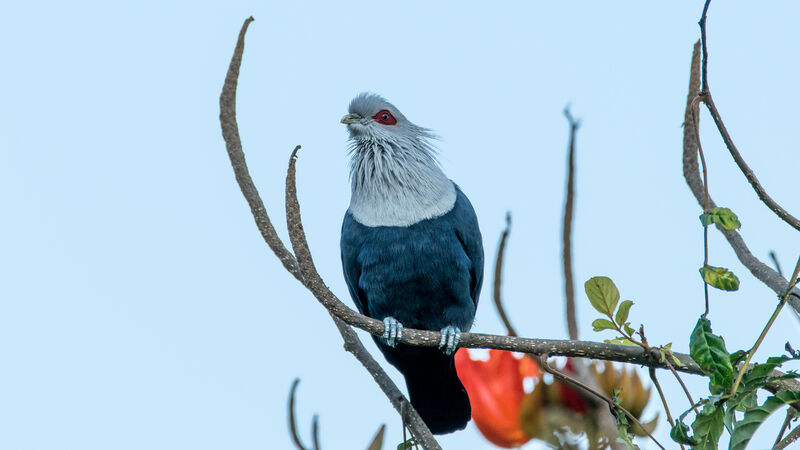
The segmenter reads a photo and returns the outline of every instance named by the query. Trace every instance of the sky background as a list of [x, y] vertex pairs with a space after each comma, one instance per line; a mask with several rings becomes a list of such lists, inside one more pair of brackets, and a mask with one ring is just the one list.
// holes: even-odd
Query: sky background
[[[240, 26], [252, 14], [239, 85], [238, 118], [250, 170], [278, 231], [285, 238], [283, 183], [289, 152], [299, 143], [298, 188], [306, 232], [319, 271], [331, 289], [350, 305], [338, 258], [340, 221], [349, 201], [345, 130], [339, 122], [354, 94], [371, 90], [388, 98], [412, 121], [439, 133], [442, 166], [470, 198], [479, 216], [487, 257], [487, 280], [473, 331], [504, 334], [490, 300], [491, 264], [507, 210], [515, 220], [506, 258], [504, 293], [509, 314], [522, 336], [566, 338], [559, 248], [568, 127], [561, 111], [567, 103], [583, 122], [578, 135], [574, 258], [580, 337], [591, 341], [612, 337], [590, 330], [595, 314], [583, 293], [582, 282], [595, 275], [612, 276], [624, 298], [636, 301], [629, 318], [644, 325], [651, 344], [673, 342], [675, 350], [687, 352], [689, 335], [704, 305], [699, 269], [703, 256], [700, 209], [683, 180], [681, 169], [682, 124], [691, 51], [703, 2], [674, 2], [201, 2], [6, 2], [0, 9], [0, 206], [0, 449], [250, 449], [291, 448], [285, 417], [288, 390], [294, 377], [302, 378], [297, 397], [298, 420], [307, 443], [312, 414], [320, 414], [320, 443], [327, 449], [364, 448], [381, 424], [388, 424], [386, 449], [401, 441], [399, 417], [362, 367], [347, 353], [327, 312], [286, 272], [261, 239], [231, 171], [218, 123], [218, 98]], [[796, 124], [800, 73], [798, 2], [717, 1], [709, 12], [709, 79], [714, 98], [738, 147], [769, 193], [790, 212], [799, 215]], [[800, 235], [763, 206], [736, 167], [704, 111], [701, 128], [713, 199], [739, 213], [744, 238], [762, 261], [773, 248], [788, 272], [800, 252]], [[718, 232], [709, 231], [710, 264], [731, 268], [742, 280], [738, 293], [711, 292], [711, 321], [731, 350], [750, 347], [774, 308], [776, 295], [747, 273]], [[785, 309], [755, 359], [779, 353], [788, 339], [800, 347], [800, 321]], [[440, 438], [444, 448], [490, 448], [471, 423], [465, 431]], [[688, 406], [676, 383], [665, 374], [661, 378], [675, 412]], [[757, 434], [751, 448], [771, 446], [782, 418], [776, 418]], [[684, 377], [697, 399], [707, 391], [702, 377]], [[655, 435], [671, 448], [663, 420]], [[654, 394], [645, 420], [660, 410]]]

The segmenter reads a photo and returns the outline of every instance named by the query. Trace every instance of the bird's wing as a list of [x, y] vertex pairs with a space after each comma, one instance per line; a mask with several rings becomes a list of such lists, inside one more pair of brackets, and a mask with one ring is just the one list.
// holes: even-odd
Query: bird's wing
[[362, 268], [360, 263], [358, 257], [363, 241], [362, 237], [363, 235], [358, 228], [363, 226], [359, 224], [353, 219], [351, 214], [347, 212], [343, 222], [340, 242], [342, 263], [345, 280], [351, 295], [360, 313], [369, 316], [366, 293], [359, 286], [359, 279], [361, 275]]
[[481, 233], [480, 232], [476, 215], [470, 202], [460, 189], [457, 186], [457, 197], [453, 212], [455, 216], [453, 221], [456, 235], [464, 251], [471, 262], [470, 275], [470, 290], [471, 296], [476, 306], [478, 302], [483, 279], [484, 265], [484, 256]]

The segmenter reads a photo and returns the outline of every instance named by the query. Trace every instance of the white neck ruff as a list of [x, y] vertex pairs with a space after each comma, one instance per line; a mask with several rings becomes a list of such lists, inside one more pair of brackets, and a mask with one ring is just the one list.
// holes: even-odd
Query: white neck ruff
[[366, 226], [410, 226], [420, 221], [441, 216], [452, 210], [456, 199], [456, 191], [453, 183], [441, 170], [433, 154], [433, 149], [425, 144], [416, 144], [417, 148], [405, 149], [401, 146], [396, 146], [384, 141], [367, 139], [354, 142], [352, 149], [351, 176], [352, 193], [349, 211], [358, 222]]

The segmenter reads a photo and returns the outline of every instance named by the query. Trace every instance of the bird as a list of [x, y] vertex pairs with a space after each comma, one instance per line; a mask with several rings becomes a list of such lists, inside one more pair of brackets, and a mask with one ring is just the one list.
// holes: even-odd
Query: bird
[[[393, 105], [375, 93], [360, 93], [350, 102], [347, 114], [341, 120], [349, 132], [351, 199], [343, 220], [340, 245], [344, 276], [351, 296], [360, 313], [384, 322], [384, 334], [373, 338], [386, 359], [404, 375], [411, 403], [433, 434], [446, 434], [465, 428], [471, 417], [471, 408], [468, 395], [457, 375], [453, 357], [462, 332], [470, 330], [474, 320], [483, 279], [484, 253], [478, 221], [472, 205], [461, 189], [445, 175], [438, 161], [434, 141], [439, 138], [430, 130], [413, 124]], [[401, 343], [403, 327], [440, 331], [442, 336], [439, 348], [414, 346]]]

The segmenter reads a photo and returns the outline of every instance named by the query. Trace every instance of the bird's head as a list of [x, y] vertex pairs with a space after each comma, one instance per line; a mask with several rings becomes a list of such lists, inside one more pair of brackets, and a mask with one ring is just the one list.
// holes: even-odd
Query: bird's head
[[341, 123], [346, 124], [352, 140], [356, 143], [367, 141], [372, 143], [379, 142], [392, 144], [409, 143], [423, 143], [427, 146], [427, 139], [435, 139], [435, 135], [429, 130], [418, 126], [409, 121], [396, 107], [379, 95], [370, 93], [361, 93], [350, 102], [349, 113], [341, 119]]

